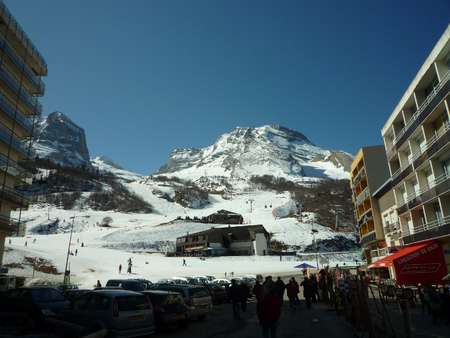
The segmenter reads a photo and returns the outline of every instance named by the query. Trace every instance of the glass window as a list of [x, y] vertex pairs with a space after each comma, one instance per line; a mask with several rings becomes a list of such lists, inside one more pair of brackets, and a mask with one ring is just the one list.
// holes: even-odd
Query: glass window
[[146, 297], [142, 295], [143, 296], [121, 296], [116, 298], [118, 305], [119, 311], [129, 311], [144, 310], [149, 309], [149, 304]]

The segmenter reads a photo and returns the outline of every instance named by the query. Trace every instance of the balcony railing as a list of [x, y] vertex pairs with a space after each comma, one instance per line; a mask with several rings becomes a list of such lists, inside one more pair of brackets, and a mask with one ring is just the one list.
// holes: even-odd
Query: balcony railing
[[434, 179], [429, 183], [425, 185], [421, 188], [411, 193], [407, 196], [406, 203], [407, 203], [423, 194], [441, 183], [445, 182], [449, 177], [448, 173], [443, 173], [443, 174], [439, 176]]
[[47, 65], [44, 59], [37, 49], [35, 48], [33, 44], [24, 31], [21, 26], [15, 19], [5, 5], [3, 1], [0, 1], [0, 13], [11, 30], [14, 31], [18, 39], [22, 41], [24, 45], [30, 54], [36, 57], [44, 68], [46, 69]]
[[411, 126], [418, 118], [425, 109], [438, 93], [443, 86], [450, 80], [450, 71], [447, 71], [447, 72], [443, 77], [436, 87], [435, 86], [429, 95], [428, 95], [417, 111], [413, 114], [411, 118], [400, 131], [396, 136], [393, 141], [393, 144], [396, 145], [400, 139]]
[[370, 251], [371, 257], [374, 258], [380, 258], [386, 256], [390, 254], [390, 252], [388, 248], [382, 248], [378, 249], [375, 249]]
[[45, 85], [41, 78], [33, 73], [33, 72], [22, 59], [14, 50], [4, 38], [1, 34], [0, 36], [0, 49], [4, 50], [8, 55], [19, 70], [23, 70], [24, 73], [31, 83], [37, 88], [39, 93], [43, 94], [45, 90]]
[[7, 199], [13, 203], [21, 206], [25, 206], [29, 203], [31, 196], [31, 194], [30, 194], [16, 190], [16, 189], [5, 186], [2, 188], [0, 188], [0, 196], [2, 196]]
[[414, 161], [418, 158], [435, 143], [450, 129], [450, 124], [447, 120], [444, 124], [442, 129], [434, 134], [429, 140], [414, 153], [412, 157], [412, 161]]
[[[0, 140], [1, 140], [8, 145], [11, 144], [11, 147], [25, 157], [29, 157], [29, 153], [22, 142], [18, 139], [16, 135], [13, 134], [11, 130], [2, 124], [0, 122]], [[11, 134], [12, 134], [12, 138], [11, 139]]]
[[0, 155], [0, 170], [7, 171], [10, 175], [17, 176], [25, 175], [29, 172], [14, 161], [12, 159], [8, 159], [5, 155], [1, 154]]
[[409, 227], [403, 230], [402, 237], [404, 237], [415, 234], [434, 229], [436, 229], [442, 226], [450, 223], [450, 216], [445, 216], [447, 217], [441, 217], [433, 221], [426, 223], [421, 224], [413, 227], [413, 229], [409, 229]]
[[0, 94], [0, 109], [13, 120], [15, 119], [18, 124], [22, 127], [30, 134], [32, 133], [33, 129], [33, 122], [30, 118], [25, 116], [21, 113], [13, 108], [7, 99]]
[[367, 186], [365, 189], [356, 196], [356, 204], [358, 205], [365, 201], [370, 195], [369, 187]]
[[393, 223], [388, 223], [384, 225], [384, 231], [386, 235], [390, 234], [394, 232], [400, 231], [401, 230], [400, 226], [401, 225], [397, 222]]
[[36, 111], [39, 115], [42, 111], [42, 106], [39, 102], [36, 97], [32, 97], [16, 80], [4, 67], [0, 65], [0, 78], [8, 85], [12, 92], [19, 94], [23, 102], [30, 108], [33, 113]]
[[6, 230], [7, 233], [20, 233], [24, 225], [24, 224], [15, 219], [5, 215], [1, 214], [0, 215], [0, 228], [4, 231]]

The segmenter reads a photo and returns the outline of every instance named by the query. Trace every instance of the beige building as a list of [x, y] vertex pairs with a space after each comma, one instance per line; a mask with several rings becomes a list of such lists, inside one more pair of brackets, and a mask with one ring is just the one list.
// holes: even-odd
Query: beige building
[[436, 239], [440, 242], [446, 255], [447, 264], [449, 268], [450, 260], [450, 124], [450, 24], [419, 70], [382, 129], [382, 135], [385, 146], [398, 219], [385, 220], [385, 228], [389, 229], [385, 239], [389, 245], [406, 245]]
[[385, 247], [384, 235], [380, 208], [377, 200], [373, 195], [386, 181], [389, 177], [389, 171], [387, 165], [384, 147], [380, 146], [374, 146], [361, 148], [356, 155], [351, 166], [351, 186], [354, 206], [355, 208], [355, 217], [360, 238], [360, 242], [365, 256], [368, 262], [371, 263], [371, 251]]
[[0, 197], [0, 266], [2, 265], [4, 246], [4, 241], [6, 236], [23, 234], [24, 230], [19, 220], [10, 219], [10, 210], [27, 208], [27, 197], [16, 188], [25, 183], [29, 177], [27, 171], [19, 164], [30, 156], [31, 137], [33, 133], [34, 118], [40, 114], [42, 109], [37, 97], [43, 95], [45, 87], [40, 76], [47, 76], [47, 66], [44, 60], [2, 1], [0, 1], [0, 182], [1, 186]]

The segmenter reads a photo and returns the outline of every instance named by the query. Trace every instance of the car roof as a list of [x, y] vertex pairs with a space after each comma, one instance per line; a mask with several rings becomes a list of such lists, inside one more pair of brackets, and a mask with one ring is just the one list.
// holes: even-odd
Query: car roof
[[128, 290], [120, 289], [99, 289], [97, 290], [92, 290], [92, 293], [101, 294], [106, 295], [111, 297], [116, 296], [135, 296], [142, 295], [142, 293], [132, 291]]
[[146, 290], [142, 292], [145, 293], [157, 294], [164, 295], [179, 295], [179, 293], [171, 291], [163, 290]]

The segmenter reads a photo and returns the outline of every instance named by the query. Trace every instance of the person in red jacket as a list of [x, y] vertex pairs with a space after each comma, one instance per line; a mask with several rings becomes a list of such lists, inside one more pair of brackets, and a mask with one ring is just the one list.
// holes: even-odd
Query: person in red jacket
[[278, 294], [276, 289], [272, 287], [264, 297], [257, 305], [257, 312], [260, 324], [262, 328], [264, 338], [276, 338], [277, 326], [279, 319], [281, 315], [282, 301]]

